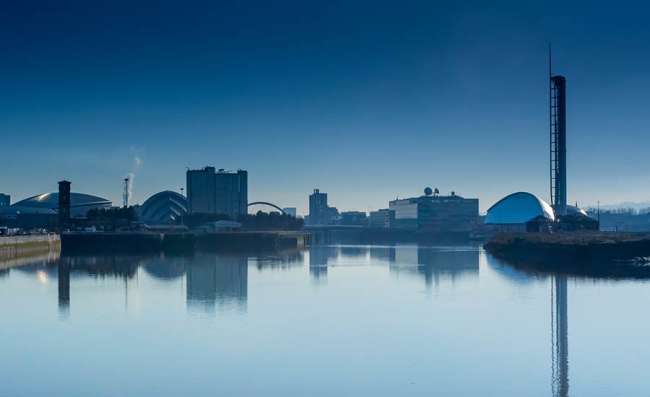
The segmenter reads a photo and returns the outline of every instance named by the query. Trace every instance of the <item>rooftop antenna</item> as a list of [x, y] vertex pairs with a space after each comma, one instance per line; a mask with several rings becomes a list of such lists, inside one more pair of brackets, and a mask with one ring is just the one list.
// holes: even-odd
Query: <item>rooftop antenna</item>
[[128, 178], [124, 178], [123, 183], [124, 183], [123, 198], [123, 207], [128, 207], [129, 203], [129, 178], [127, 177]]

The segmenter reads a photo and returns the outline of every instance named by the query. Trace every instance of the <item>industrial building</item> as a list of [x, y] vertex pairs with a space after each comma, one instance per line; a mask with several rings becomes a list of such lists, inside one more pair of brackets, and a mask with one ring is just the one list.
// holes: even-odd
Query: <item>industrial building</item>
[[394, 222], [390, 227], [399, 229], [422, 230], [437, 232], [470, 232], [478, 224], [479, 210], [479, 200], [474, 198], [464, 198], [452, 192], [449, 196], [441, 196], [426, 187], [424, 196], [402, 199], [397, 199], [389, 202], [389, 209], [394, 212]]
[[141, 221], [151, 225], [176, 224], [180, 222], [182, 218], [188, 211], [188, 206], [187, 199], [182, 195], [176, 192], [170, 191], [163, 191], [153, 195], [147, 199], [139, 209], [139, 218]]
[[213, 167], [206, 167], [199, 170], [187, 170], [186, 175], [186, 188], [188, 204], [188, 209], [190, 213], [212, 214], [216, 213], [216, 177], [216, 169]]
[[239, 170], [235, 172], [229, 172], [219, 168], [218, 172], [214, 167], [206, 167], [199, 170], [188, 170], [186, 174], [186, 188], [189, 214], [222, 214], [227, 215], [234, 219], [247, 213], [248, 199], [248, 175], [246, 170]]

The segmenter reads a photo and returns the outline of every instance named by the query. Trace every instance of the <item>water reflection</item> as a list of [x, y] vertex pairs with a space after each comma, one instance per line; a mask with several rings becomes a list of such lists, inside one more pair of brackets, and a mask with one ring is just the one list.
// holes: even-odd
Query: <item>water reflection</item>
[[170, 282], [184, 278], [187, 308], [213, 312], [218, 308], [245, 311], [248, 295], [248, 267], [251, 262], [259, 269], [284, 269], [302, 265], [304, 259], [302, 251], [292, 250], [259, 255], [199, 253], [188, 256], [174, 256], [100, 255], [60, 256], [56, 253], [48, 255], [2, 262], [2, 276], [7, 277], [14, 271], [25, 274], [33, 274], [36, 279], [43, 283], [56, 278], [58, 307], [64, 318], [68, 316], [74, 300], [74, 280], [85, 278], [116, 278], [124, 281], [124, 304], [128, 307], [129, 280], [135, 278], [140, 268], [153, 279]]
[[568, 357], [568, 309], [567, 286], [567, 277], [562, 275], [553, 277], [553, 288], [552, 295], [555, 305], [551, 304], [553, 313], [552, 316], [552, 367], [551, 384], [552, 392], [554, 397], [564, 397], [568, 396], [569, 386], [569, 381], [568, 372], [569, 368]]
[[195, 307], [208, 311], [214, 311], [216, 304], [225, 307], [232, 305], [241, 310], [245, 309], [247, 297], [248, 271], [248, 257], [238, 255], [196, 255], [191, 266], [187, 267], [186, 280], [187, 306], [191, 308]]
[[313, 281], [321, 282], [326, 281], [329, 261], [339, 257], [339, 248], [330, 246], [314, 246], [309, 248], [309, 271]]
[[441, 280], [448, 279], [454, 282], [457, 278], [477, 276], [479, 271], [479, 257], [480, 251], [478, 247], [426, 247], [414, 245], [397, 245], [395, 246], [314, 246], [309, 249], [309, 269], [313, 280], [320, 281], [326, 279], [328, 268], [334, 265], [348, 265], [351, 259], [355, 265], [365, 259], [365, 264], [387, 264], [391, 272], [418, 275], [424, 279], [426, 286], [438, 285]]
[[[218, 318], [230, 334], [242, 335], [240, 348], [245, 349], [254, 330], [265, 329], [276, 339], [291, 334], [281, 346], [293, 346], [294, 338], [309, 337], [297, 341], [319, 354], [313, 337], [318, 321], [299, 321], [303, 318], [323, 320], [329, 331], [342, 323], [362, 327], [360, 332], [327, 333], [328, 350], [352, 361], [356, 356], [346, 355], [348, 350], [371, 351], [396, 334], [394, 346], [383, 347], [386, 361], [360, 358], [354, 368], [376, 365], [368, 377], [373, 378], [376, 372], [395, 372], [393, 359], [403, 359], [405, 350], [422, 366], [422, 379], [434, 371], [460, 373], [482, 359], [476, 352], [484, 345], [489, 352], [489, 361], [477, 363], [488, 369], [498, 358], [508, 373], [508, 359], [520, 359], [519, 345], [530, 349], [531, 359], [518, 361], [532, 375], [529, 380], [547, 393], [550, 380], [552, 396], [565, 397], [582, 386], [578, 380], [585, 377], [587, 355], [598, 349], [582, 349], [572, 357], [573, 384], [569, 386], [568, 296], [567, 275], [531, 273], [511, 267], [473, 247], [423, 247], [411, 245], [390, 246], [337, 246], [311, 247], [308, 252], [296, 251], [249, 255], [199, 253], [189, 256], [109, 256], [39, 257], [12, 269], [6, 268], [0, 272], [0, 292], [4, 288], [21, 303], [16, 310], [34, 310], [33, 318], [48, 319], [36, 310], [51, 311], [57, 301], [60, 312], [91, 322], [90, 310], [101, 310], [97, 301], [120, 314], [121, 293], [127, 306], [135, 288], [139, 308], [113, 320], [124, 328], [141, 327], [143, 338], [135, 338], [141, 343], [162, 323], [170, 319], [182, 325], [196, 320], [198, 332], [205, 332], [205, 340], [226, 341], [222, 347], [235, 343], [229, 334], [222, 338], [217, 327], [203, 326], [204, 316], [186, 316], [187, 312], [222, 313], [228, 311], [247, 320], [230, 322], [226, 315]], [[438, 287], [444, 279], [460, 283], [454, 294], [429, 294], [422, 300], [422, 285]], [[265, 354], [285, 354], [258, 343], [260, 354], [244, 364], [264, 363]], [[585, 316], [572, 318], [573, 339], [578, 340]], [[381, 307], [383, 315], [365, 319], [358, 313], [373, 307]], [[68, 323], [57, 331], [74, 331], [78, 321]], [[487, 383], [501, 372], [497, 370], [478, 380]], [[206, 347], [198, 344], [191, 357], [200, 357]], [[537, 336], [517, 331], [523, 323], [536, 325], [525, 329]], [[312, 283], [326, 281], [329, 269], [330, 283], [314, 289]], [[31, 285], [38, 287], [33, 297], [24, 298], [33, 291], [23, 288]], [[309, 314], [318, 304], [322, 309], [317, 317]], [[369, 288], [367, 293], [357, 294], [357, 285]], [[301, 331], [287, 333], [287, 323]], [[40, 306], [43, 295], [52, 304]], [[96, 332], [89, 325], [78, 332]], [[149, 310], [151, 302], [164, 311]], [[356, 349], [336, 350], [336, 344]], [[446, 360], [439, 360], [438, 350], [445, 354]], [[512, 343], [511, 349], [499, 349], [504, 344]], [[446, 383], [445, 387], [451, 391], [457, 385]], [[372, 341], [373, 329], [380, 336]], [[513, 332], [503, 332], [503, 326], [511, 328]], [[642, 299], [625, 299], [630, 302], [642, 302]], [[345, 277], [333, 277], [339, 273], [347, 272]], [[305, 363], [302, 355], [294, 362]], [[477, 324], [481, 324], [481, 333], [475, 331]], [[71, 337], [58, 342], [63, 346]], [[477, 395], [467, 392], [452, 395]], [[309, 273], [302, 267], [307, 261]], [[251, 291], [260, 284], [266, 287]], [[143, 317], [149, 321], [132, 321]], [[238, 355], [237, 348], [228, 353]], [[503, 385], [511, 380], [506, 375]], [[578, 307], [578, 298], [571, 302]], [[442, 374], [436, 381], [444, 382]]]

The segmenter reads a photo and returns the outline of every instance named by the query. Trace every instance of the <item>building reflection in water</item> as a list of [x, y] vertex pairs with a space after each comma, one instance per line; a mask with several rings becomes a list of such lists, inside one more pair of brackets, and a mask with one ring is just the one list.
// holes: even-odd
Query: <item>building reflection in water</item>
[[309, 250], [309, 270], [312, 280], [318, 282], [322, 282], [326, 281], [329, 261], [336, 258], [340, 255], [338, 247], [324, 246], [312, 246]]
[[268, 253], [261, 254], [249, 258], [249, 264], [254, 265], [257, 270], [287, 270], [296, 267], [302, 266], [304, 262], [304, 252], [297, 249], [291, 249]]
[[213, 311], [217, 305], [224, 307], [231, 307], [241, 310], [245, 310], [247, 298], [248, 270], [248, 260], [246, 256], [236, 255], [206, 255], [200, 254], [195, 256], [191, 264], [186, 268], [186, 282], [187, 304], [189, 308], [200, 308], [207, 311]]
[[567, 280], [566, 276], [557, 275], [553, 277], [552, 284], [553, 288], [551, 305], [552, 310], [552, 392], [554, 397], [564, 397], [568, 396], [569, 388], [569, 381], [568, 372], [569, 368], [568, 359], [568, 309], [567, 286]]
[[60, 262], [58, 266], [58, 303], [59, 311], [63, 314], [69, 314], [70, 298], [70, 268], [69, 264], [64, 262]]
[[479, 268], [479, 250], [472, 247], [465, 249], [454, 249], [411, 246], [397, 246], [393, 248], [394, 250], [394, 255], [390, 254], [388, 256], [391, 270], [397, 273], [416, 274], [423, 277], [427, 287], [433, 286], [438, 287], [441, 280], [450, 280], [453, 282], [462, 277], [474, 277], [478, 276]]

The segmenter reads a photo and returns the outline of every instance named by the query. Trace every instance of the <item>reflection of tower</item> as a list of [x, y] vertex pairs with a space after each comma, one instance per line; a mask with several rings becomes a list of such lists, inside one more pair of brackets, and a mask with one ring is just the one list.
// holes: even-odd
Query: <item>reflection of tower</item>
[[70, 299], [70, 264], [63, 260], [60, 260], [58, 266], [58, 304], [60, 312], [65, 312], [69, 311]]
[[551, 309], [555, 311], [552, 316], [552, 343], [553, 347], [552, 356], [552, 388], [553, 396], [562, 397], [568, 396], [569, 383], [568, 376], [568, 323], [567, 280], [565, 276], [554, 276], [553, 285], [554, 290], [552, 296], [553, 301]]
[[197, 256], [195, 261], [187, 267], [186, 278], [187, 302], [189, 306], [201, 306], [207, 310], [214, 310], [215, 304], [224, 305], [234, 304], [241, 307], [245, 306], [247, 298], [247, 290], [248, 262], [246, 256]]

